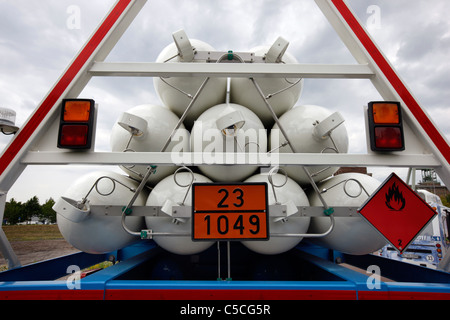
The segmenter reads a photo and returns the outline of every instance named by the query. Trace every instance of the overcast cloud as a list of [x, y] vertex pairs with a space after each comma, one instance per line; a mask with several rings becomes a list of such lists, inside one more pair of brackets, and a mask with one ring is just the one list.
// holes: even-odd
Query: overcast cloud
[[[108, 57], [106, 61], [155, 61], [160, 51], [172, 41], [171, 33], [183, 28], [190, 37], [202, 40], [219, 50], [247, 51], [255, 46], [272, 44], [279, 35], [290, 41], [288, 50], [301, 63], [355, 63], [353, 58], [312, 0], [279, 0], [251, 1], [233, 0], [195, 1], [166, 0], [162, 1], [149, 1]], [[0, 106], [14, 109], [17, 113], [16, 125], [22, 126], [82, 46], [115, 1], [111, 0], [94, 1], [80, 0], [0, 0]], [[448, 16], [450, 2], [443, 0], [395, 0], [348, 0], [350, 5], [416, 97], [446, 137], [450, 140], [450, 61], [450, 29]], [[381, 98], [368, 80], [311, 80], [307, 79], [298, 104], [313, 104], [323, 106], [333, 111], [340, 111], [345, 118], [350, 140], [350, 153], [362, 153], [366, 151], [364, 134], [363, 107], [369, 101]], [[148, 103], [160, 104], [151, 78], [93, 78], [80, 96], [95, 99], [100, 108], [97, 129], [96, 150], [110, 151], [109, 134], [114, 123], [121, 113], [139, 104]], [[79, 167], [55, 167], [28, 167], [7, 195], [24, 202], [36, 194], [42, 202], [51, 197], [56, 198], [70, 186], [72, 180], [93, 168]], [[391, 170], [370, 168], [376, 177], [382, 181]], [[12, 137], [0, 135], [0, 151], [8, 144]], [[79, 17], [74, 26], [72, 17], [79, 9]], [[406, 169], [397, 171], [405, 179]], [[119, 170], [115, 168], [100, 167], [107, 170]]]

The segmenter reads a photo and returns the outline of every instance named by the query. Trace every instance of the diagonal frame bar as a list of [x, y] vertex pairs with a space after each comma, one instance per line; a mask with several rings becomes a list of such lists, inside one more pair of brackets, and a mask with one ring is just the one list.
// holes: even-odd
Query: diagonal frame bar
[[5, 149], [0, 158], [0, 190], [7, 191], [25, 168], [17, 159], [22, 157], [32, 144], [41, 131], [44, 131], [45, 126], [55, 114], [63, 98], [77, 97], [92, 77], [87, 71], [94, 61], [103, 61], [120, 38], [129, 25], [146, 2], [146, 0], [118, 0], [96, 30], [47, 95], [37, 107], [31, 116]]
[[406, 115], [405, 120], [417, 134], [442, 165], [436, 170], [440, 177], [444, 182], [446, 186], [450, 186], [450, 147], [448, 142], [435, 125], [415, 98], [389, 62], [352, 11], [345, 0], [315, 0], [316, 3], [359, 64], [368, 64], [369, 68], [374, 72], [374, 77], [370, 78], [373, 84], [383, 98], [388, 101], [401, 101]]
[[[49, 124], [56, 119], [62, 99], [76, 97], [82, 91], [93, 75], [87, 72], [94, 61], [103, 61], [145, 4], [147, 0], [118, 0], [113, 6], [102, 22], [70, 64], [54, 86], [32, 114], [0, 156], [0, 190], [3, 202], [6, 197], [7, 192], [27, 166], [20, 161], [32, 146], [34, 141], [44, 133]], [[0, 236], [0, 249], [7, 260], [9, 269], [20, 266], [20, 262], [13, 250], [2, 229]], [[4, 204], [0, 208], [0, 221], [3, 221], [4, 211]]]
[[[435, 170], [448, 188], [450, 187], [450, 146], [448, 142], [438, 129], [391, 65], [347, 4], [345, 0], [314, 0], [354, 57], [359, 64], [368, 64], [375, 76], [371, 80], [373, 84], [380, 94], [386, 100], [401, 101], [406, 115], [405, 120], [417, 134], [416, 134], [429, 149], [440, 164]], [[447, 261], [447, 265], [439, 265], [442, 269], [447, 268], [450, 262], [448, 258], [449, 254], [448, 252], [443, 260]]]

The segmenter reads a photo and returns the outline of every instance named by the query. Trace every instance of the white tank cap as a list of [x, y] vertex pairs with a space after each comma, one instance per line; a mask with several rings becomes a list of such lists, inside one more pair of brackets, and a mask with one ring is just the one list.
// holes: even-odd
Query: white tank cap
[[187, 35], [184, 30], [180, 30], [173, 33], [172, 36], [178, 50], [180, 57], [181, 60], [185, 62], [191, 62], [194, 58], [194, 51], [190, 41]]
[[123, 128], [128, 131], [134, 136], [142, 136], [147, 130], [148, 122], [144, 119], [141, 117], [132, 114], [127, 112], [124, 112], [119, 119], [117, 123]]
[[245, 120], [242, 114], [242, 113], [237, 110], [232, 112], [228, 113], [216, 120], [216, 124], [218, 129], [222, 131], [223, 133], [228, 129], [233, 128], [235, 132], [243, 127], [245, 123]]
[[335, 129], [345, 121], [341, 114], [339, 112], [335, 112], [317, 124], [314, 124], [314, 128], [313, 131], [315, 136], [320, 139], [324, 139], [328, 138], [332, 131]]
[[80, 203], [75, 200], [61, 196], [55, 203], [52, 209], [60, 214], [67, 219], [73, 222], [77, 223], [82, 221], [90, 214], [90, 209], [89, 202], [84, 203], [80, 209]]
[[286, 52], [288, 45], [289, 47], [289, 42], [281, 36], [277, 38], [277, 39], [272, 46], [271, 46], [266, 55], [266, 62], [269, 63], [280, 63], [285, 52]]

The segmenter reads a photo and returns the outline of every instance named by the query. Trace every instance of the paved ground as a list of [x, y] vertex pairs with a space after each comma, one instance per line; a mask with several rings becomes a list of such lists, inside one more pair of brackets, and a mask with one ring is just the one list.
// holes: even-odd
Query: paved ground
[[[17, 241], [11, 242], [11, 246], [12, 246], [22, 265], [25, 265], [73, 253], [80, 252], [63, 239], [59, 239], [57, 240], [46, 240], [24, 241]], [[0, 271], [5, 270], [7, 263], [2, 254], [0, 252]]]

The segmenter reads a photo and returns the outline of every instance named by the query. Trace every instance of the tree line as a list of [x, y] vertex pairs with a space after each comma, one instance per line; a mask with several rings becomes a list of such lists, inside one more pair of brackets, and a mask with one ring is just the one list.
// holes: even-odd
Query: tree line
[[52, 208], [55, 202], [52, 198], [48, 199], [45, 203], [41, 205], [38, 198], [35, 196], [30, 199], [24, 203], [16, 201], [13, 197], [10, 201], [6, 202], [4, 215], [3, 220], [3, 224], [12, 224], [25, 223], [31, 221], [32, 218], [37, 218], [39, 222], [46, 223], [56, 223], [56, 212]]

